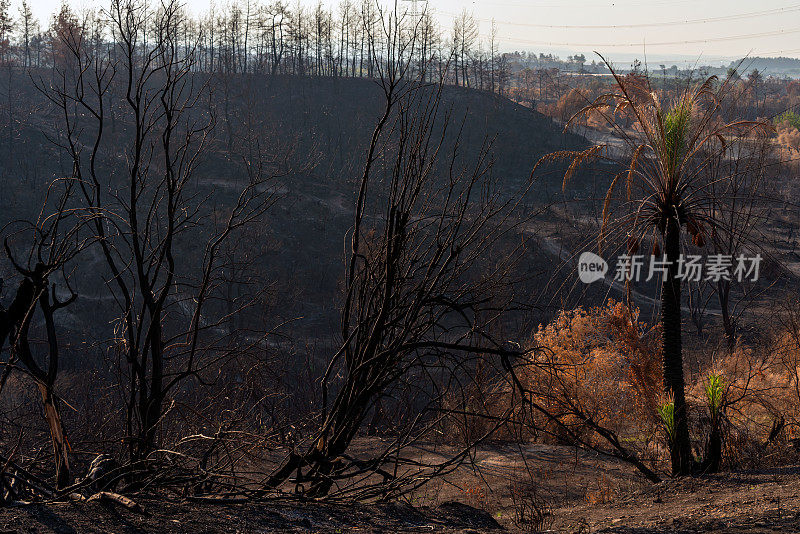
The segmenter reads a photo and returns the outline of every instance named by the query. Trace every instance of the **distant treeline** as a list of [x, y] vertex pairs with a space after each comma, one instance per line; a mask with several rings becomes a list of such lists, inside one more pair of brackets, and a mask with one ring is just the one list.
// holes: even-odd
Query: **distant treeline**
[[800, 59], [785, 57], [753, 57], [751, 58], [745, 58], [731, 63], [729, 67], [735, 67], [740, 64], [744, 65], [749, 70], [754, 69], [766, 75], [787, 75], [793, 77], [800, 75]]
[[[465, 10], [449, 29], [442, 28], [428, 11], [414, 12], [382, 7], [372, 0], [364, 0], [359, 3], [345, 0], [327, 10], [321, 3], [315, 7], [291, 6], [282, 1], [262, 2], [245, 0], [234, 2], [224, 9], [213, 7], [202, 15], [194, 17], [184, 11], [174, 30], [179, 39], [177, 45], [194, 58], [193, 67], [197, 71], [230, 74], [284, 74], [337, 77], [380, 77], [379, 69], [388, 62], [387, 51], [394, 49], [389, 40], [413, 44], [416, 68], [426, 69], [430, 81], [444, 76], [446, 83], [502, 93], [509, 83], [508, 55], [498, 52], [496, 29], [493, 27], [487, 42], [480, 42], [477, 20]], [[110, 12], [123, 9], [125, 1], [113, 0], [108, 8], [79, 12], [65, 2], [44, 28], [34, 17], [28, 2], [24, 1], [18, 14], [12, 14], [8, 0], [1, 0], [0, 5], [0, 64], [28, 67], [55, 67], [65, 54], [63, 49], [70, 36], [90, 43], [104, 54], [115, 55], [119, 32], [109, 24]], [[149, 18], [158, 11], [158, 4], [137, 3], [136, 17]], [[390, 27], [401, 27], [400, 35], [394, 35]]]

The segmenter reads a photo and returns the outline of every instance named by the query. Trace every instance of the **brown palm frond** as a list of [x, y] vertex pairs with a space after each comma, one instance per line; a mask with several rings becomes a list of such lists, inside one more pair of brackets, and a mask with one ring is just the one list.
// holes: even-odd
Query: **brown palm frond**
[[598, 152], [602, 151], [607, 145], [596, 145], [586, 150], [574, 157], [564, 176], [562, 184], [562, 189], [563, 191], [579, 166], [584, 162], [596, 156]]
[[631, 103], [626, 100], [620, 100], [616, 105], [614, 111], [614, 115], [624, 112], [624, 111], [626, 107], [630, 107]]
[[630, 165], [627, 173], [626, 188], [627, 199], [630, 200], [631, 196], [633, 179], [635, 175], [637, 167], [638, 160], [640, 155], [642, 151], [646, 145], [642, 144], [636, 147], [630, 161]]
[[610, 107], [618, 97], [618, 95], [611, 93], [605, 93], [598, 96], [588, 104], [577, 111], [566, 121], [563, 131], [566, 133], [574, 121], [587, 114], [592, 111], [600, 111], [602, 114], [602, 109]]
[[727, 152], [727, 141], [726, 143], [724, 136], [720, 133], [718, 132], [715, 134], [718, 140], [719, 140], [722, 147], [722, 151], [723, 153]]
[[717, 100], [716, 93], [714, 90], [714, 83], [718, 81], [718, 77], [715, 75], [707, 77], [695, 90], [693, 94], [699, 97], [702, 96], [707, 96], [711, 98], [715, 103]]
[[570, 161], [570, 165], [564, 177], [562, 186], [565, 186], [576, 170], [581, 163], [595, 156], [607, 146], [603, 144], [598, 145], [582, 150], [563, 150], [553, 152], [541, 157], [534, 166], [531, 172], [531, 179], [541, 165], [565, 161]]
[[602, 215], [602, 219], [603, 225], [601, 228], [601, 236], [607, 219], [608, 215], [608, 211], [610, 204], [613, 192], [616, 184], [619, 179], [624, 173], [617, 173], [614, 177], [606, 193], [603, 205]]

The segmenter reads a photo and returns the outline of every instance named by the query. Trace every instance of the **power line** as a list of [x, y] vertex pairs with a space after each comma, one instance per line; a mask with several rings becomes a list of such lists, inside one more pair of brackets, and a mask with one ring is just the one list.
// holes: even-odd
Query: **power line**
[[543, 41], [514, 38], [501, 38], [500, 41], [517, 42], [523, 44], [545, 46], [574, 47], [579, 47], [588, 48], [592, 47], [601, 48], [626, 48], [648, 46], [658, 46], [711, 43], [716, 42], [725, 42], [783, 35], [800, 33], [800, 29], [774, 30], [773, 31], [712, 38], [682, 40], [654, 42], [622, 43], [586, 43], [564, 42]]
[[[800, 4], [785, 7], [745, 13], [700, 19], [646, 23], [626, 24], [604, 25], [562, 25], [516, 22], [493, 20], [496, 24], [525, 27], [555, 29], [615, 29], [661, 27], [714, 23], [717, 22], [726, 22], [800, 11]], [[452, 16], [461, 16], [450, 12], [442, 11], [437, 12]], [[476, 20], [483, 22], [490, 22], [490, 20], [481, 18]]]
[[677, 26], [721, 22], [727, 22], [786, 13], [800, 11], [800, 4], [788, 7], [741, 14], [690, 20], [646, 23], [630, 24], [602, 25], [556, 25], [514, 22], [508, 22], [494, 21], [498, 24], [539, 28], [562, 29], [615, 29], [638, 28]]
[[[699, 2], [698, 0], [673, 0], [659, 1], [649, 0], [645, 2], [635, 2], [623, 4], [615, 0], [609, 2], [605, 5], [598, 1], [582, 4], [571, 4], [570, 8], [597, 8], [646, 6], [651, 7], [655, 5], [668, 5], [671, 7], [678, 5], [691, 4], [696, 6]], [[565, 4], [537, 4], [529, 2], [524, 3], [502, 2], [490, 2], [480, 1], [481, 5], [501, 7], [519, 7], [543, 9], [551, 8], [554, 9], [565, 9]]]
[[[413, 18], [419, 18], [423, 12], [423, 11], [427, 11], [427, 0], [400, 0], [404, 2], [410, 3], [410, 10], [406, 13]], [[423, 4], [423, 10], [419, 9], [419, 3]]]
[[795, 53], [800, 52], [800, 48], [796, 48], [794, 49], [788, 49], [769, 52], [759, 52], [758, 55], [764, 57], [772, 57], [787, 53]]

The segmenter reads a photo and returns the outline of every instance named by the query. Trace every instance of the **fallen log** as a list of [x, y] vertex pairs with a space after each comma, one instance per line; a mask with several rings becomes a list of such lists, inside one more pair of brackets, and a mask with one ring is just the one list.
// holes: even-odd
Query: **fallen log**
[[102, 491], [96, 493], [87, 499], [86, 502], [91, 502], [95, 501], [104, 502], [110, 502], [118, 504], [136, 513], [146, 514], [145, 510], [138, 504], [129, 498], [114, 492]]

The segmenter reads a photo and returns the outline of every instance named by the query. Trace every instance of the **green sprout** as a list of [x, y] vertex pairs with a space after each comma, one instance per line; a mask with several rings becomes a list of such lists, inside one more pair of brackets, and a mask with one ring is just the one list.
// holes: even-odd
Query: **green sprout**
[[666, 151], [665, 155], [671, 171], [675, 170], [674, 168], [684, 152], [686, 146], [694, 101], [690, 98], [684, 98], [670, 109], [663, 117], [664, 139], [664, 147]]
[[673, 440], [675, 428], [674, 415], [674, 402], [670, 401], [663, 404], [658, 407], [658, 413], [664, 425], [670, 440]]
[[723, 376], [720, 374], [709, 374], [704, 388], [707, 402], [711, 417], [716, 418], [720, 411], [722, 406], [724, 393], [726, 386]]

